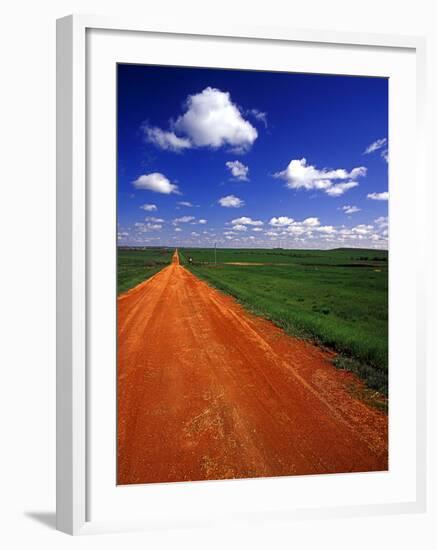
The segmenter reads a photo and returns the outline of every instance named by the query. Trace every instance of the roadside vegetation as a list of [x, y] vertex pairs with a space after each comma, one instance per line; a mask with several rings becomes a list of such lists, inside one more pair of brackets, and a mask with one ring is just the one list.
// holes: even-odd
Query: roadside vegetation
[[[213, 249], [179, 249], [180, 261], [195, 274], [217, 288], [233, 296], [249, 310], [270, 320], [292, 335], [310, 339], [339, 353], [333, 363], [339, 368], [353, 371], [364, 380], [367, 386], [387, 396], [388, 391], [388, 253], [384, 251], [357, 249], [340, 249], [329, 251], [301, 250], [217, 249], [217, 266]], [[191, 256], [192, 264], [187, 261]]]
[[174, 249], [164, 248], [149, 248], [145, 249], [125, 248], [118, 248], [117, 255], [117, 291], [118, 295], [126, 291], [152, 276], [171, 262]]

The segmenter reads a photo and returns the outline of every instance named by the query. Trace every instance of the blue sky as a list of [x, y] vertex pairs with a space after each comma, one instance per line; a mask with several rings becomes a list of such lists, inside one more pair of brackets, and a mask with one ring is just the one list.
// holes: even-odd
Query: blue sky
[[388, 248], [388, 80], [379, 78], [131, 65], [118, 65], [118, 244], [123, 245], [208, 246], [314, 248], [359, 247]]

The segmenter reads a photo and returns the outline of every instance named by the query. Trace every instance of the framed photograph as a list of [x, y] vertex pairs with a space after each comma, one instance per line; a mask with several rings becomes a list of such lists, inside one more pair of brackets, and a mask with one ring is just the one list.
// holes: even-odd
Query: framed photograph
[[421, 38], [270, 29], [177, 29], [97, 17], [71, 16], [58, 21], [57, 64], [58, 301], [57, 384], [57, 528], [71, 534], [168, 526], [202, 526], [223, 522], [325, 517], [422, 511], [425, 507], [426, 472], [425, 465], [424, 251], [421, 235], [425, 179], [423, 174], [424, 42]]

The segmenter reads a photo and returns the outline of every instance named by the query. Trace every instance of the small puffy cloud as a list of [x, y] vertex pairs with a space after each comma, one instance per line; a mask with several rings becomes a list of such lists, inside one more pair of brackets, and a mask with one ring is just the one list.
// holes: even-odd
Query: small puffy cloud
[[241, 162], [237, 160], [231, 161], [226, 162], [226, 166], [230, 171], [233, 177], [239, 180], [244, 181], [248, 181], [248, 176], [249, 168]]
[[374, 226], [370, 224], [361, 224], [351, 228], [343, 227], [338, 230], [338, 238], [344, 241], [357, 241], [369, 240], [371, 235], [374, 233]]
[[224, 197], [223, 197], [218, 200], [219, 204], [224, 207], [229, 207], [238, 208], [244, 206], [244, 201], [241, 199], [233, 195], [229, 195]]
[[386, 146], [387, 142], [387, 138], [380, 138], [382, 139], [378, 139], [370, 144], [365, 150], [363, 154], [369, 154], [374, 152]]
[[207, 220], [205, 219], [199, 219], [198, 222], [198, 224], [207, 224]]
[[191, 232], [191, 236], [195, 237], [199, 237], [200, 235], [199, 233], [195, 232]]
[[134, 224], [137, 231], [141, 232], [156, 231], [162, 229], [162, 225], [160, 224], [153, 223], [149, 222], [147, 223], [137, 222]]
[[304, 226], [311, 227], [316, 227], [320, 225], [320, 222], [318, 218], [316, 217], [310, 217], [305, 219], [301, 222]]
[[263, 222], [259, 220], [253, 220], [252, 218], [243, 216], [244, 217], [237, 218], [232, 220], [231, 223], [233, 225], [245, 225], [258, 226], [262, 226]]
[[[292, 236], [293, 238], [302, 237], [312, 238], [315, 233], [324, 236], [332, 235], [336, 233], [337, 229], [330, 225], [321, 226], [319, 218], [315, 217], [309, 217], [299, 221], [293, 219], [285, 216], [281, 216], [279, 217], [275, 217], [270, 220], [269, 224], [274, 227], [276, 232], [281, 230], [281, 233], [276, 233], [278, 235]], [[275, 233], [268, 232], [267, 235], [275, 235]]]
[[244, 152], [250, 149], [258, 135], [257, 131], [248, 121], [244, 119], [239, 109], [232, 101], [229, 93], [215, 88], [207, 87], [202, 92], [189, 96], [186, 102], [186, 112], [174, 122], [174, 129], [185, 136], [197, 147], [205, 147], [218, 148], [222, 146], [228, 146], [239, 152]]
[[187, 201], [179, 201], [176, 203], [180, 206], [187, 207], [192, 207], [194, 206], [191, 202]]
[[349, 215], [353, 214], [362, 210], [356, 206], [349, 205], [345, 205], [341, 207], [341, 210], [345, 213]]
[[370, 234], [373, 230], [375, 226], [368, 224], [361, 224], [356, 226], [351, 229], [351, 232], [354, 233], [361, 235], [366, 235]]
[[157, 127], [144, 126], [144, 130], [147, 141], [164, 150], [168, 150], [178, 152], [192, 147], [190, 140], [186, 138], [176, 136], [175, 132], [169, 131], [165, 131]]
[[236, 231], [247, 231], [247, 227], [246, 226], [241, 224], [236, 224], [238, 225], [234, 225], [233, 228]]
[[154, 204], [145, 204], [141, 206], [140, 207], [140, 208], [146, 211], [152, 212], [150, 211], [155, 211], [157, 210], [157, 206]]
[[[331, 196], [340, 196], [349, 189], [358, 186], [357, 179], [366, 175], [367, 171], [365, 167], [357, 167], [349, 171], [341, 168], [332, 170], [326, 169], [319, 169], [312, 165], [307, 164], [306, 158], [291, 160], [285, 170], [275, 173], [274, 177], [284, 180], [288, 189], [321, 190]], [[345, 182], [341, 180], [350, 180]]]
[[181, 216], [183, 217], [175, 218], [173, 221], [174, 224], [183, 223], [187, 223], [191, 222], [195, 220], [195, 217], [191, 216]]
[[174, 230], [176, 232], [180, 232], [183, 230], [179, 227], [175, 227]]
[[294, 222], [294, 219], [286, 216], [281, 216], [277, 217], [273, 217], [269, 222], [269, 224], [275, 227], [284, 227], [290, 225]]
[[134, 187], [138, 189], [151, 191], [164, 194], [169, 194], [173, 193], [180, 194], [179, 190], [177, 185], [170, 182], [167, 177], [160, 173], [154, 172], [155, 173], [146, 174], [142, 175], [133, 182]]
[[261, 232], [264, 230], [260, 227], [255, 227], [251, 229], [253, 230], [251, 231], [257, 232]]
[[389, 198], [389, 192], [382, 192], [378, 193], [374, 192], [367, 195], [367, 197], [368, 199], [381, 201], [387, 201]]
[[387, 227], [388, 225], [388, 216], [381, 216], [374, 220], [374, 223], [380, 227]]
[[145, 218], [145, 221], [156, 223], [164, 223], [165, 220], [164, 219], [151, 216]]

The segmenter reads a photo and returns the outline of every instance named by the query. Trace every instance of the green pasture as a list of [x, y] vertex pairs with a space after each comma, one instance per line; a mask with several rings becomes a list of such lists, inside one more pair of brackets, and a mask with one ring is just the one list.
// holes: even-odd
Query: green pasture
[[[328, 251], [307, 250], [217, 249], [217, 266], [213, 249], [179, 249], [180, 259], [195, 274], [217, 288], [233, 296], [249, 310], [270, 320], [294, 336], [308, 338], [339, 353], [334, 363], [339, 367], [356, 372], [370, 387], [386, 395], [388, 391], [388, 251], [360, 249], [340, 249]], [[251, 263], [263, 265], [230, 265], [234, 263]], [[192, 264], [187, 261], [191, 256]]]
[[123, 248], [118, 248], [117, 255], [117, 293], [120, 294], [130, 289], [153, 275], [170, 263], [174, 250], [169, 248], [149, 248], [145, 249]]

